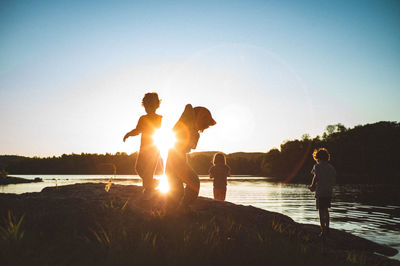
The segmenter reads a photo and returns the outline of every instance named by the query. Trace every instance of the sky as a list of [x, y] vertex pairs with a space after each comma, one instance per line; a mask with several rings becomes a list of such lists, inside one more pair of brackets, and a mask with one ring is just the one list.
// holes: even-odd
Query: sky
[[400, 121], [400, 1], [350, 1], [214, 1], [21, 1], [1, 0], [0, 5], [0, 154], [9, 154], [42, 157], [73, 153], [96, 153], [135, 152], [139, 149], [140, 137], [134, 137], [122, 142], [124, 134], [134, 128], [140, 116], [146, 113], [140, 103], [146, 92], [157, 92], [162, 100], [158, 113], [163, 115], [163, 127], [168, 130], [176, 122], [187, 103], [197, 106], [206, 106], [218, 123], [202, 133], [197, 151], [250, 152], [265, 152], [291, 139], [299, 139], [305, 133], [313, 137], [323, 134], [327, 125], [341, 123], [348, 127], [381, 121]]

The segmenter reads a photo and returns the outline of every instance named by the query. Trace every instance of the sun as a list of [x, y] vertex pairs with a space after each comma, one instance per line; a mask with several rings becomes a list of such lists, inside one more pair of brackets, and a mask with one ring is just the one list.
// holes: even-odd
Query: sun
[[164, 174], [160, 176], [159, 177], [159, 183], [156, 189], [160, 191], [160, 192], [164, 194], [168, 192], [170, 187], [169, 186], [168, 180], [166, 175]]
[[155, 145], [157, 146], [160, 151], [161, 157], [164, 159], [166, 159], [168, 152], [169, 149], [172, 148], [175, 142], [175, 136], [171, 129], [161, 128], [155, 132], [153, 136], [153, 140]]
[[[165, 128], [161, 128], [154, 133], [153, 137], [154, 143], [158, 148], [160, 151], [160, 155], [164, 163], [166, 163], [169, 149], [172, 148], [175, 142], [175, 136], [172, 130]], [[165, 193], [169, 192], [169, 186], [167, 177], [165, 174], [165, 166], [164, 169], [164, 173], [160, 176], [159, 177], [159, 184], [157, 188], [160, 192]]]

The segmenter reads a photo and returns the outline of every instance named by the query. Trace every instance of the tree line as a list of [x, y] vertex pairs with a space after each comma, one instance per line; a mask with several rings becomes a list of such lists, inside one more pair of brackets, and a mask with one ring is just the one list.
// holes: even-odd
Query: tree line
[[310, 181], [310, 171], [314, 163], [312, 156], [312, 151], [317, 148], [323, 147], [327, 148], [331, 155], [331, 162], [337, 171], [337, 183], [387, 183], [400, 184], [400, 157], [398, 153], [400, 149], [400, 123], [394, 122], [380, 122], [372, 124], [360, 125], [351, 128], [347, 128], [341, 124], [331, 125], [327, 126], [325, 131], [322, 136], [318, 136], [312, 139], [306, 134], [302, 136], [301, 140], [293, 140], [284, 142], [279, 149], [272, 149], [265, 154], [261, 167], [262, 175], [276, 177], [282, 181], [306, 183]]
[[[312, 138], [306, 133], [299, 139], [286, 141], [280, 145], [280, 149], [274, 148], [265, 153], [246, 153], [240, 152], [227, 155], [227, 163], [231, 168], [232, 175], [253, 175], [273, 177], [278, 181], [285, 182], [309, 183], [311, 179], [310, 170], [315, 162], [312, 158], [312, 151], [317, 148], [324, 147], [328, 149], [331, 154], [331, 162], [338, 172], [337, 183], [393, 183], [400, 184], [400, 157], [398, 153], [400, 149], [400, 123], [394, 122], [379, 122], [373, 124], [359, 125], [352, 128], [346, 128], [343, 124], [328, 125], [323, 135]], [[86, 153], [47, 157], [48, 158], [15, 156], [6, 155], [0, 156], [0, 169], [12, 174], [113, 174], [115, 165], [116, 174], [136, 174], [134, 169], [137, 153], [128, 154], [119, 152], [115, 154], [90, 154]], [[198, 174], [206, 175], [212, 164], [212, 158], [215, 152], [195, 152], [188, 156], [189, 163]]]

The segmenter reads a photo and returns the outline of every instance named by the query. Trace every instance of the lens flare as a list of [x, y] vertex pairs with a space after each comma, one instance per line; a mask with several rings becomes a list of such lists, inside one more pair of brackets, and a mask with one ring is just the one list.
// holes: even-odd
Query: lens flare
[[[153, 136], [154, 144], [157, 146], [160, 151], [160, 155], [164, 163], [165, 165], [167, 160], [168, 154], [168, 150], [173, 147], [173, 146], [175, 142], [175, 136], [171, 129], [161, 128], [155, 132]], [[162, 193], [167, 193], [169, 190], [169, 186], [167, 177], [165, 174], [165, 166], [163, 170], [164, 172], [163, 174], [159, 176], [159, 184], [156, 189], [157, 189]]]
[[158, 148], [160, 151], [161, 156], [164, 161], [167, 158], [168, 150], [173, 147], [173, 146], [175, 142], [175, 136], [171, 129], [161, 128], [154, 133], [153, 138], [154, 143]]
[[169, 186], [167, 176], [164, 174], [159, 177], [159, 184], [156, 189], [160, 191], [160, 192], [164, 194], [168, 192], [169, 190]]

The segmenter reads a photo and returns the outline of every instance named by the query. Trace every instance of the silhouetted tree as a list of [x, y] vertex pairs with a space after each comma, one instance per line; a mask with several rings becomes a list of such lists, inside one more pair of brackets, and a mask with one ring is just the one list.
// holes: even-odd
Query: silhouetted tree
[[312, 177], [309, 172], [314, 162], [311, 156], [312, 149], [322, 147], [326, 147], [331, 154], [331, 162], [336, 167], [338, 174], [338, 182], [345, 183], [399, 183], [400, 171], [400, 158], [397, 154], [400, 148], [400, 124], [396, 122], [377, 122], [379, 123], [369, 124], [348, 129], [341, 124], [331, 125], [327, 126], [322, 139], [318, 136], [312, 140], [303, 136], [301, 140], [297, 140], [287, 141], [281, 145], [281, 150], [274, 149], [266, 153], [262, 165], [262, 174], [274, 177], [284, 181], [294, 173], [291, 182], [303, 182], [308, 183]]
[[[233, 175], [259, 175], [273, 177], [286, 182], [294, 182], [309, 183], [311, 179], [310, 171], [314, 163], [311, 153], [315, 148], [326, 147], [331, 154], [331, 161], [338, 173], [338, 183], [400, 183], [400, 159], [398, 155], [400, 148], [400, 124], [396, 122], [379, 122], [374, 124], [360, 125], [351, 128], [347, 128], [341, 124], [328, 125], [322, 137], [318, 136], [313, 139], [307, 134], [302, 135], [301, 140], [294, 140], [286, 141], [280, 145], [280, 149], [275, 148], [265, 153], [233, 153], [227, 155], [227, 163], [231, 167]], [[55, 156], [46, 158], [14, 156], [6, 155], [0, 156], [0, 169], [12, 174], [113, 174], [113, 165], [116, 166], [117, 174], [135, 174], [135, 164], [137, 153], [129, 154], [119, 152], [115, 154], [90, 154], [86, 153]], [[212, 162], [212, 158], [215, 152], [198, 152], [189, 155], [188, 159], [190, 164], [198, 174], [207, 175]], [[161, 169], [157, 169], [159, 174]]]

